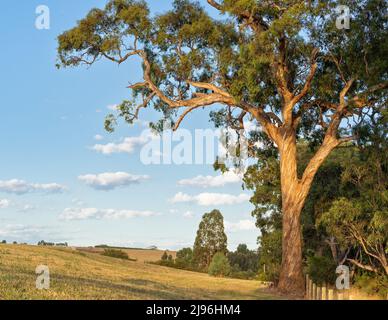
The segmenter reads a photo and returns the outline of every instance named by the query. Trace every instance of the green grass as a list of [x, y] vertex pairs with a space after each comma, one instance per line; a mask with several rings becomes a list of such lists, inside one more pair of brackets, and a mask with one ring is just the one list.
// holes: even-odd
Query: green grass
[[[97, 253], [82, 252], [72, 249], [16, 245], [0, 245], [0, 299], [10, 299], [14, 300], [27, 299], [99, 299], [108, 300], [115, 299], [132, 300], [143, 299], [147, 300], [184, 299], [279, 299], [279, 297], [270, 292], [256, 281], [214, 278], [204, 274], [168, 268], [151, 264], [147, 264], [140, 260], [136, 262], [103, 256]], [[36, 275], [35, 270], [38, 265], [47, 265], [50, 269], [50, 290], [39, 290], [35, 288]]]

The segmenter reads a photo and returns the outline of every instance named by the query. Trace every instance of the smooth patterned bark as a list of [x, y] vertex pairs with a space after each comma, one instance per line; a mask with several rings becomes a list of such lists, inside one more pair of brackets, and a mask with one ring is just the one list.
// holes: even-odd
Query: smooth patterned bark
[[282, 133], [283, 141], [279, 147], [281, 159], [281, 169], [282, 201], [283, 225], [282, 250], [282, 263], [278, 289], [285, 294], [303, 295], [304, 291], [304, 278], [302, 270], [302, 249], [301, 218], [301, 212], [306, 198], [302, 192], [302, 187], [297, 175], [296, 142], [295, 132], [292, 128]]
[[328, 135], [323, 144], [311, 160], [306, 169], [301, 179], [298, 178], [297, 169], [297, 154], [296, 133], [292, 127], [282, 129], [281, 135], [282, 139], [279, 146], [282, 194], [283, 232], [282, 245], [282, 264], [278, 288], [282, 293], [300, 296], [304, 296], [304, 289], [303, 260], [302, 251], [303, 245], [302, 240], [301, 213], [310, 190], [314, 178], [319, 168], [330, 153], [340, 142]]
[[304, 295], [304, 278], [303, 273], [302, 248], [301, 215], [301, 205], [297, 202], [290, 201], [290, 202], [283, 202], [283, 227], [282, 250], [282, 263], [278, 289], [285, 294], [290, 294], [300, 296]]

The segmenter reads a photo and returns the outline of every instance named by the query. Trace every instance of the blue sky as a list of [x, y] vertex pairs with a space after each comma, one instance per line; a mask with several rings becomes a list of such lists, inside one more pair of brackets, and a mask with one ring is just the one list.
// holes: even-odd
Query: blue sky
[[[200, 175], [217, 176], [210, 165], [145, 165], [140, 162], [139, 147], [131, 153], [114, 153], [106, 155], [92, 149], [94, 145], [119, 144], [129, 137], [138, 137], [145, 128], [141, 124], [131, 127], [122, 124], [114, 134], [104, 133], [103, 124], [104, 117], [110, 112], [107, 108], [131, 96], [127, 88], [128, 83], [141, 80], [141, 70], [136, 60], [127, 62], [119, 67], [111, 63], [102, 61], [90, 68], [56, 70], [56, 37], [62, 32], [70, 28], [93, 7], [102, 7], [106, 1], [98, 0], [49, 0], [29, 1], [7, 2], [2, 5], [0, 67], [1, 148], [0, 167], [0, 238], [33, 243], [39, 240], [66, 241], [73, 245], [85, 245], [106, 244], [144, 247], [155, 245], [161, 248], [174, 249], [192, 245], [202, 214], [216, 208], [220, 209], [225, 217], [230, 248], [234, 249], [238, 243], [246, 243], [252, 248], [256, 247], [258, 230], [252, 227], [250, 212], [254, 209], [247, 200], [229, 204], [219, 200], [225, 194], [241, 198], [250, 193], [242, 190], [239, 181], [221, 186], [210, 186], [206, 188], [179, 184], [181, 179], [193, 179]], [[36, 17], [35, 8], [42, 3], [50, 8], [51, 30], [37, 30], [34, 26]], [[211, 126], [207, 113], [199, 110], [183, 123], [183, 127], [191, 130]], [[121, 182], [124, 186], [105, 188], [110, 190], [100, 190], [96, 183], [118, 172], [126, 173]], [[147, 0], [153, 12], [162, 12], [171, 5], [171, 1]], [[157, 114], [148, 110], [142, 114], [142, 120], [149, 121], [157, 119]], [[191, 196], [191, 201], [173, 203], [171, 199], [182, 194]], [[212, 204], [208, 197], [218, 199], [220, 203]], [[207, 195], [197, 196], [203, 193], [217, 193], [221, 196]], [[75, 215], [77, 220], [65, 219]], [[82, 180], [78, 177], [90, 175]], [[94, 138], [99, 134], [101, 141]]]

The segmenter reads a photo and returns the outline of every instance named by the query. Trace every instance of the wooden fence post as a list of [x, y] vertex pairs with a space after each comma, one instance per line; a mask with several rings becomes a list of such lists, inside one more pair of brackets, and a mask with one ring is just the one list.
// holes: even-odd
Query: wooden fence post
[[306, 299], [308, 300], [310, 299], [309, 292], [310, 294], [310, 290], [309, 286], [310, 284], [309, 280], [309, 276], [307, 273], [306, 278]]
[[310, 300], [313, 300], [313, 282], [310, 278], [309, 282], [310, 280], [310, 286], [309, 284], [310, 290]]
[[312, 300], [316, 300], [317, 294], [316, 285], [317, 284], [313, 283], [313, 289]]
[[334, 300], [334, 290], [332, 289], [328, 289], [328, 300]]
[[322, 288], [322, 300], [327, 300], [327, 288], [325, 284]]
[[322, 300], [322, 288], [321, 287], [317, 287], [317, 300]]

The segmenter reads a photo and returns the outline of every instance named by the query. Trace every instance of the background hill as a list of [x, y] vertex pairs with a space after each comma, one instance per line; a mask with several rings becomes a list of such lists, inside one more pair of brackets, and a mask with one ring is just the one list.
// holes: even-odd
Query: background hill
[[[155, 262], [160, 260], [162, 256], [165, 251], [164, 250], [154, 249], [156, 250], [150, 249], [133, 248], [113, 247], [108, 246], [104, 247], [88, 247], [90, 248], [81, 247], [75, 248], [79, 251], [87, 253], [95, 253], [99, 254], [103, 253], [105, 248], [115, 249], [123, 251], [127, 253], [130, 259], [135, 259], [139, 262]], [[176, 255], [176, 251], [170, 251], [166, 251], [175, 259]]]

